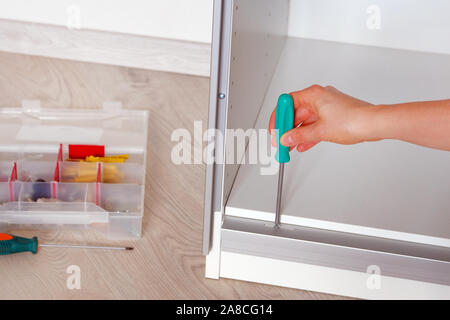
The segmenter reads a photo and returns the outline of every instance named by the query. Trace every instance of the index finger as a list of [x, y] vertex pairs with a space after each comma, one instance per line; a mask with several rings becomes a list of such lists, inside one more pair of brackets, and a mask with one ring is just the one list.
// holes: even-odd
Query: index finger
[[[313, 101], [317, 90], [316, 86], [312, 86], [303, 90], [295, 92], [290, 93], [293, 99], [294, 105], [294, 128], [301, 124], [310, 124], [318, 120], [317, 114], [313, 107], [314, 103]], [[276, 106], [271, 114], [269, 122], [269, 131], [272, 136], [274, 135], [275, 124]]]

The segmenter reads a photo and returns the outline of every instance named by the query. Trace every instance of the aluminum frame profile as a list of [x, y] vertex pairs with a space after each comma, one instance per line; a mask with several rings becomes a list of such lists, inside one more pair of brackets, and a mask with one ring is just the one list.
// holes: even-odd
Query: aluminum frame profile
[[[213, 13], [213, 24], [211, 58], [210, 93], [209, 110], [208, 129], [215, 129], [219, 131], [225, 136], [226, 120], [226, 113], [228, 102], [228, 94], [229, 65], [231, 50], [231, 36], [232, 10], [233, 0], [214, 0]], [[215, 162], [206, 166], [204, 209], [203, 234], [202, 252], [203, 256], [208, 254], [211, 246], [213, 215], [216, 211], [223, 211], [223, 199], [224, 149], [224, 141], [216, 138], [214, 150]]]
[[369, 266], [375, 265], [379, 267], [383, 275], [450, 286], [450, 248], [359, 235], [283, 224], [278, 228], [273, 228], [273, 223], [242, 218], [226, 216], [222, 227], [221, 242], [221, 251], [257, 256], [287, 261], [303, 263], [366, 273]]

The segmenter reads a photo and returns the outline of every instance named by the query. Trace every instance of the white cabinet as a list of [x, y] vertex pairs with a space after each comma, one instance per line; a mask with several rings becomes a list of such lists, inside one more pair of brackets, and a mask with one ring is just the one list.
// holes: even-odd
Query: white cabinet
[[[434, 150], [396, 141], [385, 141], [346, 146], [324, 143], [303, 154], [294, 153], [292, 161], [286, 165], [281, 225], [277, 230], [273, 225], [276, 197], [277, 175], [261, 175], [262, 164], [245, 164], [246, 155], [234, 164], [223, 161], [232, 140], [228, 136], [224, 140], [216, 139], [216, 163], [207, 167], [204, 238], [204, 253], [207, 257], [207, 276], [231, 278], [364, 298], [450, 298], [450, 152]], [[224, 133], [227, 129], [265, 129], [279, 95], [315, 84], [332, 85], [349, 94], [374, 103], [393, 103], [423, 100], [449, 99], [450, 55], [444, 54], [446, 49], [437, 45], [439, 36], [450, 33], [445, 21], [439, 29], [434, 21], [428, 21], [437, 32], [435, 38], [414, 45], [407, 30], [403, 40], [398, 28], [390, 32], [397, 9], [383, 1], [375, 1], [375, 5], [390, 19], [378, 35], [364, 42], [367, 25], [365, 17], [373, 11], [362, 11], [360, 17], [354, 12], [344, 19], [327, 20], [324, 25], [335, 29], [325, 32], [329, 40], [299, 38], [299, 33], [308, 35], [308, 29], [330, 13], [324, 0], [313, 5], [306, 0], [283, 1], [217, 0], [214, 7], [213, 49], [209, 127]], [[398, 12], [401, 21], [415, 21], [415, 12]], [[440, 1], [430, 1], [429, 6], [439, 11]], [[348, 25], [354, 23], [354, 34], [348, 34]], [[339, 37], [337, 30], [343, 30], [347, 34]], [[422, 17], [425, 32], [430, 29]], [[397, 48], [387, 48], [393, 43], [398, 43]], [[347, 43], [328, 40], [353, 41]], [[303, 18], [300, 24], [295, 17]]]

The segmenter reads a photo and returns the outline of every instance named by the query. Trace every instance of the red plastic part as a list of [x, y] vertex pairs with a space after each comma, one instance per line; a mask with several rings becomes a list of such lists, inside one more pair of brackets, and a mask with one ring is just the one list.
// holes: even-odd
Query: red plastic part
[[63, 147], [61, 143], [60, 145], [58, 154], [58, 158], [55, 167], [53, 180], [51, 184], [51, 195], [52, 199], [57, 199], [57, 185], [60, 181], [60, 170], [59, 165], [60, 161], [63, 161]]
[[61, 143], [59, 147], [58, 157], [57, 161], [63, 161], [63, 146]]
[[101, 145], [69, 145], [69, 158], [72, 159], [84, 159], [88, 156], [104, 157], [105, 155], [105, 147]]
[[12, 203], [15, 199], [13, 182], [17, 180], [17, 164], [15, 161], [13, 167], [9, 181], [9, 199]]
[[0, 233], [0, 241], [6, 241], [14, 239], [12, 238], [14, 237], [8, 234]]
[[55, 168], [53, 181], [60, 182], [60, 175], [59, 170], [60, 172], [59, 167], [59, 162], [60, 161], [56, 162], [56, 166]]
[[53, 199], [57, 199], [57, 186], [58, 182], [54, 181], [52, 181], [51, 184], [51, 198]]
[[11, 173], [10, 180], [11, 181], [16, 181], [17, 179], [17, 164], [18, 163], [14, 162], [13, 168]]

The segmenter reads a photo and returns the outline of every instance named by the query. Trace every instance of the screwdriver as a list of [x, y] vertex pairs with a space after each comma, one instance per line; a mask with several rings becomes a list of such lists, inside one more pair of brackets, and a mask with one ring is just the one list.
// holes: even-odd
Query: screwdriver
[[275, 118], [275, 130], [277, 146], [276, 160], [279, 162], [278, 183], [277, 196], [276, 208], [275, 223], [275, 227], [280, 226], [281, 210], [282, 189], [284, 176], [284, 164], [290, 162], [289, 147], [281, 145], [280, 140], [284, 133], [292, 129], [294, 125], [294, 105], [292, 97], [288, 94], [282, 94], [278, 100]]
[[118, 250], [133, 250], [133, 247], [121, 247], [99, 246], [74, 245], [60, 244], [39, 244], [38, 237], [28, 238], [19, 237], [17, 236], [8, 234], [0, 233], [0, 255], [7, 255], [24, 252], [31, 252], [34, 254], [38, 253], [39, 247], [49, 247], [68, 248], [91, 249]]

